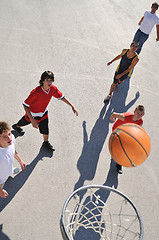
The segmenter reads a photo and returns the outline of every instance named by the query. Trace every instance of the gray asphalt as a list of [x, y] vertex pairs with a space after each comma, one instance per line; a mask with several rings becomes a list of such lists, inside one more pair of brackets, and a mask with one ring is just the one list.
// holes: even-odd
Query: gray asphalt
[[[159, 176], [158, 172], [159, 166], [158, 158], [159, 152], [158, 144], [159, 94], [159, 70], [158, 66], [159, 52], [159, 45], [156, 41], [156, 29], [154, 28], [140, 55], [140, 60], [136, 67], [130, 80], [123, 83], [117, 88], [109, 105], [104, 105], [103, 100], [109, 90], [113, 77], [117, 62], [108, 67], [105, 64], [121, 52], [123, 48], [128, 48], [138, 27], [138, 23], [145, 11], [150, 8], [152, 2], [148, 0], [133, 1], [119, 0], [110, 1], [106, 0], [75, 1], [69, 0], [36, 0], [32, 1], [22, 0], [0, 0], [1, 5], [0, 12], [0, 50], [1, 54], [0, 63], [0, 73], [1, 99], [0, 104], [1, 114], [0, 119], [6, 121], [11, 125], [21, 118], [24, 113], [22, 103], [33, 88], [37, 86], [41, 73], [46, 70], [52, 70], [55, 75], [55, 84], [77, 108], [79, 112], [78, 118], [73, 114], [71, 108], [61, 101], [53, 99], [49, 105], [50, 133], [50, 141], [56, 149], [52, 156], [41, 149], [42, 139], [38, 131], [30, 126], [25, 127], [26, 132], [24, 136], [16, 138], [16, 150], [28, 166], [25, 170], [9, 179], [5, 187], [9, 193], [8, 198], [4, 200], [0, 199], [0, 224], [2, 224], [2, 232], [0, 229], [0, 239], [21, 240], [62, 239], [59, 226], [60, 217], [63, 204], [70, 193], [78, 187], [89, 184], [104, 184], [116, 188], [128, 196], [136, 205], [142, 217], [144, 226], [144, 240], [157, 240], [159, 235], [158, 221], [159, 217]], [[152, 147], [150, 155], [144, 163], [134, 169], [124, 168], [123, 175], [117, 176], [114, 164], [110, 162], [110, 156], [108, 148], [108, 142], [112, 126], [109, 120], [112, 111], [122, 112], [126, 111], [133, 112], [137, 104], [144, 104], [146, 111], [144, 118], [144, 127], [150, 136]], [[14, 166], [18, 166], [16, 160]]]

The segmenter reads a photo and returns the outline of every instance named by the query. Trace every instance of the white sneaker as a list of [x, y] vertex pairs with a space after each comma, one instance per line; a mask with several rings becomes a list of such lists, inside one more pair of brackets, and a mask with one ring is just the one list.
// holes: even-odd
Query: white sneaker
[[17, 174], [20, 170], [19, 168], [13, 168], [13, 174]]
[[112, 95], [108, 95], [104, 100], [104, 104], [105, 102], [109, 102], [110, 98], [111, 100]]

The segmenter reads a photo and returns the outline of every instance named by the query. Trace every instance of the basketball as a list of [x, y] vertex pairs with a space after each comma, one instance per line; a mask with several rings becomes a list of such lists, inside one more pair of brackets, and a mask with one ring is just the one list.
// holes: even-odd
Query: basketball
[[127, 123], [117, 127], [112, 133], [109, 139], [109, 150], [112, 157], [116, 162], [122, 166], [129, 167], [134, 167], [139, 165], [145, 161], [149, 155], [151, 148], [151, 144], [150, 139], [146, 131], [140, 126], [136, 124], [131, 123]]

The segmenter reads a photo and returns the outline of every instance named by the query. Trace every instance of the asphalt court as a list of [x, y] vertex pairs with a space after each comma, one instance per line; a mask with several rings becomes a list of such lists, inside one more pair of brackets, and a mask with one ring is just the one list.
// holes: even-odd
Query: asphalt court
[[[107, 67], [105, 64], [121, 52], [123, 48], [128, 48], [138, 27], [138, 23], [145, 11], [150, 9], [152, 2], [148, 0], [133, 1], [119, 0], [84, 0], [80, 1], [66, 0], [53, 0], [35, 1], [17, 0], [13, 1], [9, 0], [4, 1], [0, 0], [1, 5], [0, 12], [0, 48], [1, 52], [0, 69], [1, 101], [0, 100], [1, 119], [6, 121], [11, 125], [17, 121], [24, 113], [22, 103], [32, 89], [37, 86], [41, 73], [46, 70], [52, 70], [55, 75], [55, 84], [76, 107], [79, 113], [78, 118], [73, 114], [71, 108], [64, 103], [53, 98], [49, 105], [50, 142], [54, 145], [56, 150], [53, 155], [45, 152], [41, 149], [42, 139], [37, 130], [29, 126], [25, 127], [25, 136], [16, 138], [16, 149], [20, 156], [27, 164], [26, 170], [9, 179], [6, 185], [9, 195], [5, 200], [0, 199], [0, 221], [2, 232], [0, 229], [0, 240], [26, 240], [35, 239], [58, 240], [62, 239], [59, 224], [62, 207], [69, 194], [78, 187], [89, 184], [103, 184], [116, 188], [128, 196], [134, 203], [141, 214], [144, 226], [144, 240], [152, 239], [157, 240], [159, 235], [158, 220], [159, 207], [158, 203], [159, 193], [158, 131], [159, 85], [158, 81], [159, 71], [158, 65], [159, 53], [159, 43], [155, 41], [156, 37], [156, 29], [155, 26], [140, 55], [140, 60], [135, 68], [131, 79], [118, 86], [109, 105], [104, 105], [103, 101], [109, 90], [118, 61]], [[124, 168], [123, 175], [117, 176], [114, 164], [110, 160], [110, 156], [108, 148], [108, 142], [112, 126], [109, 120], [112, 111], [120, 112], [133, 111], [137, 104], [143, 104], [146, 110], [143, 126], [150, 136], [152, 147], [150, 155], [144, 163], [133, 169]], [[15, 167], [19, 164], [15, 161]]]

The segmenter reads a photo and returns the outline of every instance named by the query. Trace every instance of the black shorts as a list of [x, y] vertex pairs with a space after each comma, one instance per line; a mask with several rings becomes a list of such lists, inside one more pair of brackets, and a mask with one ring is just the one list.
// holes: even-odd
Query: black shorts
[[[48, 117], [44, 118], [45, 119], [39, 120], [42, 118], [38, 117], [36, 117], [33, 119], [38, 120], [39, 126], [39, 132], [42, 134], [48, 135], [49, 133], [48, 121]], [[24, 115], [17, 123], [17, 126], [22, 127], [30, 124], [31, 122], [26, 119]], [[45, 113], [43, 117], [48, 114]]]
[[118, 84], [120, 80], [120, 82], [122, 82], [127, 78], [129, 73], [128, 73], [124, 75], [119, 79], [116, 79], [116, 76], [121, 73], [117, 72], [115, 72], [114, 79], [113, 83], [116, 84]]

